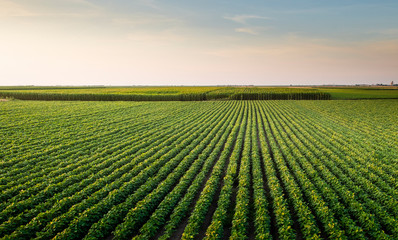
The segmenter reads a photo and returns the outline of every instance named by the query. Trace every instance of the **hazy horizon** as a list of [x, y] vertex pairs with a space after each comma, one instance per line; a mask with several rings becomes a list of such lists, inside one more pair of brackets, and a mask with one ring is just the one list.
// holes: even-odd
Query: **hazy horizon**
[[0, 38], [0, 86], [32, 85], [41, 86], [84, 86], [95, 85], [118, 86], [174, 86], [261, 85], [265, 86], [286, 85], [331, 85], [388, 84], [392, 81], [398, 83], [398, 1], [345, 0], [327, 1], [308, 0], [304, 1], [202, 1], [198, 2], [170, 0], [166, 1], [144, 0], [127, 1], [49, 0], [0, 0], [0, 26], [2, 34]]

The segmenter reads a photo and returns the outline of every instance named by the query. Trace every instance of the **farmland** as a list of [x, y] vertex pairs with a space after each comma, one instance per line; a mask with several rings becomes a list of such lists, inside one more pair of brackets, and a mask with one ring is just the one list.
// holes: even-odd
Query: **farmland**
[[319, 87], [314, 86], [310, 87], [256, 87], [252, 86], [240, 87], [212, 86], [194, 87], [180, 86], [176, 87], [166, 86], [150, 87], [146, 86], [138, 87], [79, 87], [52, 87], [24, 86], [14, 87], [10, 86], [8, 87], [0, 87], [0, 97], [5, 97], [26, 100], [66, 100], [70, 101], [74, 100], [93, 101], [194, 101], [217, 100], [322, 100], [337, 99], [341, 100], [346, 99], [398, 99], [398, 87]]
[[0, 189], [0, 239], [236, 239], [398, 239], [398, 138], [398, 100], [289, 101], [123, 102], [47, 101], [12, 101], [0, 102]]
[[215, 87], [176, 87], [165, 86], [161, 87], [0, 87], [0, 97], [9, 97], [24, 100], [73, 100], [96, 101], [194, 101], [217, 100], [325, 100], [330, 99], [330, 94], [316, 89], [304, 88], [299, 89], [282, 87]]
[[336, 88], [330, 87], [325, 87], [317, 88], [319, 91], [327, 93], [331, 95], [331, 99], [398, 99], [398, 87], [394, 86], [389, 87], [340, 87]]

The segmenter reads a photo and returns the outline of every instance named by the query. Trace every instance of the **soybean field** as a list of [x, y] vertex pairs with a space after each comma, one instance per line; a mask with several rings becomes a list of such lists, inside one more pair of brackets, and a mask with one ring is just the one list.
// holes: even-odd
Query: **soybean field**
[[0, 101], [0, 239], [245, 239], [398, 239], [398, 100], [348, 100], [300, 101], [296, 100], [208, 101], [193, 102], [187, 101], [148, 102], [22, 101]]

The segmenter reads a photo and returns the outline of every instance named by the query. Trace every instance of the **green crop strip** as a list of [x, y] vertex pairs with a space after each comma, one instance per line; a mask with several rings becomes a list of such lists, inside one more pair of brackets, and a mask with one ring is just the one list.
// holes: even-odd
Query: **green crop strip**
[[[8, 101], [0, 103], [0, 192], [0, 239], [162, 239], [398, 239], [398, 137], [398, 100], [290, 101], [261, 100], [261, 89], [253, 88], [236, 89], [229, 88], [204, 87], [200, 89], [177, 89], [143, 88], [128, 92], [124, 89], [97, 89], [104, 94], [121, 94], [156, 95], [203, 94], [226, 98], [230, 101], [95, 102], [91, 101]], [[6, 90], [11, 91], [52, 91], [56, 94], [90, 91], [95, 89], [48, 89]], [[285, 93], [297, 94], [293, 90]]]

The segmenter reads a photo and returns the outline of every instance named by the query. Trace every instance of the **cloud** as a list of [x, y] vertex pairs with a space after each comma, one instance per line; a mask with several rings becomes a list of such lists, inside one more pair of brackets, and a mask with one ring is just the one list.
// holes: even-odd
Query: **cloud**
[[271, 29], [271, 27], [243, 27], [239, 28], [235, 28], [235, 32], [241, 33], [245, 33], [253, 35], [258, 35], [267, 30]]
[[232, 17], [224, 17], [225, 19], [230, 20], [236, 23], [243, 25], [243, 27], [234, 28], [235, 32], [242, 33], [244, 33], [252, 35], [258, 35], [263, 31], [270, 28], [270, 27], [259, 26], [255, 24], [251, 23], [248, 21], [258, 19], [263, 20], [269, 20], [270, 18], [264, 16], [252, 15], [236, 15]]
[[246, 24], [248, 20], [257, 19], [269, 20], [272, 18], [262, 16], [254, 15], [236, 15], [232, 17], [224, 17], [224, 19], [230, 20], [235, 22], [237, 23]]
[[127, 39], [131, 41], [143, 43], [151, 45], [155, 44], [159, 47], [172, 44], [173, 45], [177, 43], [181, 43], [187, 40], [186, 37], [182, 36], [175, 32], [170, 30], [164, 30], [166, 31], [156, 32], [157, 33], [151, 32], [140, 32], [130, 33], [127, 35]]
[[253, 35], [258, 35], [258, 31], [257, 33], [254, 29], [250, 28], [237, 28], [236, 27], [235, 32], [246, 33]]
[[151, 8], [155, 9], [159, 9], [159, 7], [155, 0], [138, 0], [138, 3], [141, 5]]
[[170, 25], [177, 25], [181, 23], [178, 19], [160, 15], [136, 14], [135, 16], [123, 17], [117, 17], [112, 19], [112, 23], [116, 24], [117, 25], [129, 25], [133, 26], [144, 25], [146, 26], [151, 25], [161, 25], [165, 24]]

